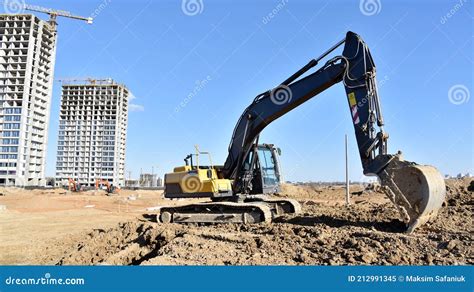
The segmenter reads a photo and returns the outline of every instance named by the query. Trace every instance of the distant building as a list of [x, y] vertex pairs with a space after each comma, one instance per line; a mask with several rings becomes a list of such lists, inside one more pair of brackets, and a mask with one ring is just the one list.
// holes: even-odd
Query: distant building
[[56, 172], [56, 183], [66, 185], [69, 177], [84, 186], [94, 186], [97, 179], [106, 180], [116, 186], [125, 186], [125, 153], [128, 115], [128, 103], [129, 91], [123, 84], [118, 84], [111, 79], [105, 80], [94, 80], [82, 81], [77, 84], [63, 84], [60, 112]]
[[129, 180], [125, 180], [125, 187], [134, 188], [138, 188], [139, 186], [139, 181], [137, 180], [127, 179]]
[[41, 20], [33, 15], [21, 14], [13, 15], [1, 14], [0, 19], [0, 175], [0, 185], [30, 186], [45, 185], [45, 167], [51, 99], [56, 49], [56, 33], [55, 24]]
[[157, 178], [158, 178], [157, 174], [142, 173], [144, 174], [140, 174], [140, 180], [139, 178], [140, 186], [141, 187], [157, 187]]

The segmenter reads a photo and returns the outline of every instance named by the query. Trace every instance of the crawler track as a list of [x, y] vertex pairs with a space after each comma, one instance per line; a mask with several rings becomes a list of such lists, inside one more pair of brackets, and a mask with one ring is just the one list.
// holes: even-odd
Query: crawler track
[[261, 223], [263, 222], [270, 223], [273, 218], [280, 216], [286, 213], [299, 213], [301, 209], [300, 205], [296, 200], [288, 199], [266, 199], [253, 199], [242, 203], [230, 202], [211, 202], [192, 204], [175, 207], [162, 207], [157, 217], [157, 222], [166, 223]]

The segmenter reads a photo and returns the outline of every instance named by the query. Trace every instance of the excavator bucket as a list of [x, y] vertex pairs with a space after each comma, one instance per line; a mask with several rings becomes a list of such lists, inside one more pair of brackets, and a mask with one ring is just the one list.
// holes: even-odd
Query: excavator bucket
[[412, 162], [404, 161], [400, 156], [396, 156], [389, 164], [379, 175], [384, 192], [399, 210], [404, 220], [408, 225], [407, 233], [413, 232], [415, 228], [433, 219], [437, 214], [445, 199], [446, 189], [444, 179], [441, 174], [435, 167], [426, 165], [419, 165]]

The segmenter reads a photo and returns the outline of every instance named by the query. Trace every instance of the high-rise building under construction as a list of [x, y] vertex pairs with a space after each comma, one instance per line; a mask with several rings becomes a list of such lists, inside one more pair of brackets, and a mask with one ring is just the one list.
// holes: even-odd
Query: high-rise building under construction
[[117, 83], [111, 79], [97, 80], [92, 80], [63, 83], [60, 111], [56, 172], [56, 183], [64, 185], [71, 179], [83, 186], [93, 186], [97, 180], [106, 180], [117, 186], [125, 186], [125, 152], [127, 128], [129, 90], [123, 85]]
[[31, 185], [45, 185], [45, 172], [46, 152], [48, 140], [48, 131], [56, 48], [56, 31], [54, 25], [49, 22], [41, 20], [34, 15], [22, 14], [12, 15], [2, 14], [0, 18], [0, 185], [26, 186]]

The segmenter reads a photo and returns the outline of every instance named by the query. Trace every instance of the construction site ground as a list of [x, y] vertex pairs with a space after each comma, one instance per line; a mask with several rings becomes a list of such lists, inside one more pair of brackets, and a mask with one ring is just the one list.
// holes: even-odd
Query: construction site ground
[[0, 188], [0, 213], [0, 264], [13, 265], [250, 265], [444, 265], [474, 264], [472, 227], [474, 200], [472, 179], [447, 180], [447, 198], [437, 218], [410, 234], [402, 233], [405, 228], [396, 209], [382, 194], [374, 191], [364, 191], [364, 186], [351, 185], [352, 198], [350, 207], [345, 205], [344, 188], [340, 186], [302, 185], [283, 185], [284, 195], [297, 200], [302, 204], [302, 214], [283, 216], [271, 224], [236, 224], [198, 225], [160, 224], [152, 221], [157, 207], [172, 204], [177, 205], [200, 200], [168, 200], [163, 198], [161, 191], [139, 190], [133, 191], [121, 190], [119, 195], [107, 196], [104, 191], [93, 191], [73, 193], [61, 189], [27, 190], [16, 188]]

